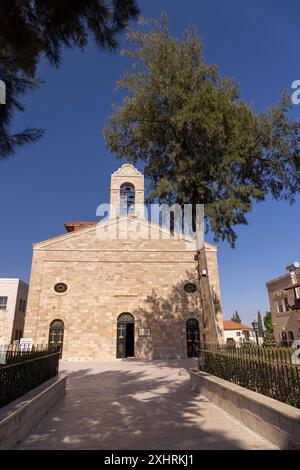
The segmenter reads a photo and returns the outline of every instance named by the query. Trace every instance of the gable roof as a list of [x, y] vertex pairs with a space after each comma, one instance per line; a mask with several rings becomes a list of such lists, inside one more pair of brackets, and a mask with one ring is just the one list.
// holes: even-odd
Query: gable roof
[[[69, 223], [70, 227], [76, 224], [78, 227], [77, 229], [73, 228], [70, 232], [67, 227], [68, 223], [64, 224], [68, 232], [33, 244], [33, 248], [42, 248], [60, 242], [60, 241], [70, 239], [74, 237], [82, 236], [86, 233], [92, 232], [97, 230], [99, 226], [104, 227], [120, 223], [125, 220], [139, 224], [149, 228], [158, 230], [161, 233], [167, 234], [174, 239], [176, 239], [191, 243], [191, 245], [196, 243], [195, 239], [189, 236], [174, 232], [171, 234], [170, 230], [155, 223], [147, 221], [148, 220], [127, 215], [116, 218], [107, 218], [97, 222], [83, 222]], [[217, 245], [205, 242], [206, 249], [213, 251], [217, 251]]]
[[253, 331], [253, 328], [250, 327], [246, 325], [230, 320], [223, 320], [223, 326], [224, 330], [246, 330]]

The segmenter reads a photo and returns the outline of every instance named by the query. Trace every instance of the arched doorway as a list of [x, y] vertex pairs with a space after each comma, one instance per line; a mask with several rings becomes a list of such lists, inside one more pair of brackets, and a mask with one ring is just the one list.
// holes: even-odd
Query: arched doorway
[[60, 356], [62, 356], [63, 343], [64, 331], [64, 324], [62, 320], [55, 320], [50, 324], [49, 335], [49, 349], [50, 351], [56, 349], [58, 346], [60, 350]]
[[281, 335], [282, 339], [281, 344], [282, 342], [282, 346], [287, 346], [287, 336], [286, 332], [282, 332]]
[[117, 358], [134, 357], [134, 317], [129, 313], [123, 313], [118, 317], [117, 324]]
[[288, 342], [290, 346], [291, 344], [294, 340], [294, 335], [293, 331], [288, 331], [287, 337], [288, 335]]
[[187, 349], [187, 353], [188, 357], [197, 357], [198, 355], [198, 349], [200, 345], [200, 337], [199, 324], [198, 320], [194, 319], [188, 319], [186, 323], [186, 333]]

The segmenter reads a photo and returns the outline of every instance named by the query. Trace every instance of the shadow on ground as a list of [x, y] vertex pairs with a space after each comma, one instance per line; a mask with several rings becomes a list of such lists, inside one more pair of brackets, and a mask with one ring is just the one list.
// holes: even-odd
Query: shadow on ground
[[132, 450], [143, 449], [187, 449], [266, 449], [272, 447], [243, 426], [232, 419], [204, 398], [191, 391], [187, 375], [182, 370], [182, 361], [153, 361], [152, 363], [135, 361], [115, 361], [111, 367], [102, 363], [98, 367], [78, 369], [86, 365], [76, 363], [78, 370], [73, 370], [75, 366], [66, 366], [69, 370], [67, 395], [46, 417], [39, 425], [17, 448], [21, 449], [98, 449], [115, 450], [128, 449]]

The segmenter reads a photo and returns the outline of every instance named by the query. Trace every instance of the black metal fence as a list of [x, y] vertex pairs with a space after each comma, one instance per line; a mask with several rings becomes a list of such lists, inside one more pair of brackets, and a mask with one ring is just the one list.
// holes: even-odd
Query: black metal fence
[[283, 347], [277, 344], [276, 346], [269, 346], [265, 344], [261, 346], [251, 345], [243, 343], [237, 346], [231, 347], [227, 345], [225, 346], [220, 346], [212, 345], [211, 350], [214, 351], [218, 351], [223, 353], [240, 355], [244, 357], [249, 357], [256, 358], [268, 361], [292, 364], [292, 356], [295, 350], [289, 347]]
[[293, 355], [294, 351], [284, 350], [269, 348], [260, 348], [252, 347], [244, 348], [210, 347], [209, 350], [205, 349], [199, 349], [198, 363], [199, 369], [246, 388], [278, 400], [293, 406], [300, 408], [300, 366], [293, 363], [294, 359]]
[[[15, 363], [22, 362], [27, 360], [45, 356], [49, 354], [49, 350], [48, 346], [40, 345], [35, 346], [20, 348], [20, 346], [11, 346], [3, 348], [0, 347], [0, 368], [5, 365]], [[56, 352], [60, 349], [56, 348], [53, 352]]]
[[20, 362], [15, 362], [17, 357], [12, 355], [10, 364], [1, 365], [0, 369], [0, 408], [15, 400], [44, 382], [54, 377], [58, 374], [59, 360], [60, 352], [38, 351], [27, 351], [27, 356], [22, 355], [18, 356]]
[[269, 347], [276, 348], [280, 347], [281, 348], [291, 348], [295, 340], [283, 340], [279, 342], [273, 341], [265, 340], [262, 346], [265, 347]]

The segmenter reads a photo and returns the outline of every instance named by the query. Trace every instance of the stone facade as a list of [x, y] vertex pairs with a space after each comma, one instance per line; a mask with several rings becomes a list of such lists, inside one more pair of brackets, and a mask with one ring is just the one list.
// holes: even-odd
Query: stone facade
[[[272, 316], [275, 340], [278, 342], [287, 341], [290, 343], [294, 340], [300, 339], [300, 304], [297, 309], [297, 299], [300, 299], [300, 268], [293, 269], [291, 264], [289, 268], [289, 273], [272, 280], [266, 283], [269, 297], [270, 309]], [[295, 286], [295, 288], [290, 287]]]
[[0, 281], [0, 298], [8, 300], [0, 304], [0, 345], [9, 345], [15, 340], [23, 336], [24, 327], [27, 304], [28, 290], [28, 285], [19, 279], [2, 278]]
[[[138, 359], [179, 358], [187, 356], [186, 321], [191, 318], [198, 320], [201, 330], [201, 303], [198, 289], [194, 292], [186, 292], [184, 285], [189, 282], [197, 285], [197, 276], [195, 256], [195, 240], [175, 234], [143, 218], [143, 211], [137, 207], [134, 215], [119, 216], [118, 210], [120, 185], [125, 182], [133, 184], [137, 192], [136, 203], [142, 207], [144, 200], [144, 177], [133, 166], [125, 164], [112, 175], [111, 190], [111, 203], [115, 208], [109, 218], [97, 223], [66, 223], [68, 233], [45, 241], [34, 244], [27, 317], [24, 336], [31, 337], [36, 344], [48, 343], [50, 325], [55, 320], [62, 320], [64, 325], [63, 358], [68, 359], [110, 359], [116, 357], [117, 332], [117, 318], [124, 312], [129, 312], [134, 318], [134, 356]], [[216, 245], [206, 243], [209, 280], [216, 304], [220, 304], [220, 294]], [[215, 320], [221, 342], [223, 332], [221, 311], [216, 309]], [[53, 287], [61, 281], [68, 286], [66, 292], [56, 293]], [[143, 329], [148, 329], [149, 336], [144, 336]], [[209, 328], [216, 327], [211, 321]]]

